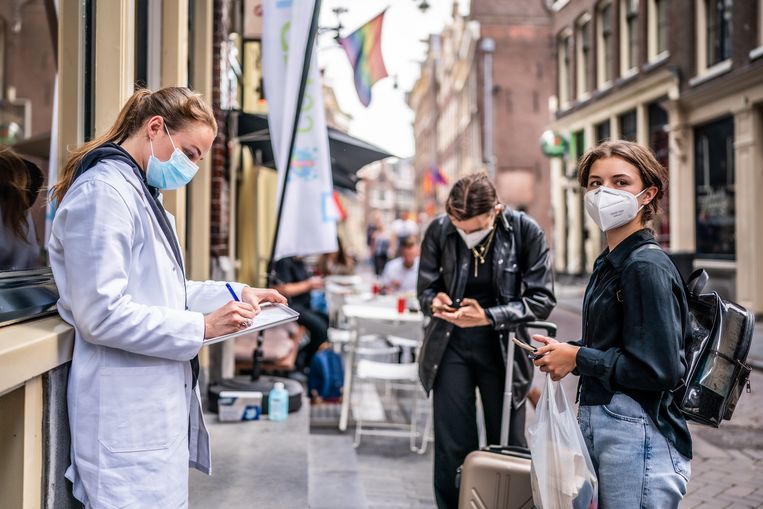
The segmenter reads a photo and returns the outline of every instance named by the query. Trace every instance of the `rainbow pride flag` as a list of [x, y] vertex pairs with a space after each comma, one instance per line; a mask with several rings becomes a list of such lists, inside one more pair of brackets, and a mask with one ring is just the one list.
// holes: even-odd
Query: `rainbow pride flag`
[[378, 81], [388, 75], [383, 59], [381, 49], [381, 38], [383, 19], [385, 10], [367, 23], [346, 37], [337, 39], [345, 51], [354, 70], [354, 81], [360, 101], [366, 108], [371, 103], [371, 87]]

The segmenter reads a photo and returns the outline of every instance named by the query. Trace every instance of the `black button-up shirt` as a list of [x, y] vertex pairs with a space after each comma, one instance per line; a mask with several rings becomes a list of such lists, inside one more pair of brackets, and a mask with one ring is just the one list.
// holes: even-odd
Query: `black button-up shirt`
[[615, 392], [622, 392], [636, 400], [671, 444], [686, 457], [691, 458], [691, 438], [685, 421], [670, 391], [678, 386], [686, 370], [684, 346], [689, 328], [688, 307], [681, 276], [665, 252], [660, 249], [639, 248], [648, 244], [657, 245], [651, 232], [645, 229], [633, 234], [623, 241], [611, 252], [607, 249], [597, 259], [584, 297], [582, 346], [577, 355], [577, 371], [580, 375], [580, 405], [607, 405]]

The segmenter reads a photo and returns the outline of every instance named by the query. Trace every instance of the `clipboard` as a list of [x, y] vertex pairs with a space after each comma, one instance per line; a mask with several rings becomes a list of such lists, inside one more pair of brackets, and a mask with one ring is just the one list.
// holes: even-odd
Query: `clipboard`
[[280, 304], [265, 303], [261, 305], [261, 312], [253, 318], [252, 323], [249, 327], [232, 333], [204, 340], [203, 346], [207, 346], [225, 341], [240, 336], [257, 332], [277, 326], [292, 322], [297, 320], [299, 316], [298, 312], [287, 306]]

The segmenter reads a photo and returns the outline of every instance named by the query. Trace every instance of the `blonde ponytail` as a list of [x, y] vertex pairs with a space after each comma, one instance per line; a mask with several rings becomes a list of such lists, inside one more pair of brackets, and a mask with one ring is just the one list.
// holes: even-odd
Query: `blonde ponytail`
[[113, 125], [108, 131], [70, 152], [71, 156], [60, 175], [58, 181], [52, 188], [52, 200], [60, 202], [72, 184], [78, 168], [83, 158], [93, 149], [110, 142], [121, 144], [141, 128], [148, 119], [156, 115], [162, 116], [168, 129], [172, 131], [177, 131], [193, 123], [203, 123], [217, 132], [217, 125], [213, 110], [201, 95], [183, 87], [167, 87], [154, 92], [144, 88], [137, 89], [120, 111]]

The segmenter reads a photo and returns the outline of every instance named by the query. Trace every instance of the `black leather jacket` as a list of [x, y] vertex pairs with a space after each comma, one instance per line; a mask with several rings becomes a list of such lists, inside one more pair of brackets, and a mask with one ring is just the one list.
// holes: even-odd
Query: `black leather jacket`
[[[549, 252], [543, 231], [533, 219], [523, 213], [505, 208], [499, 217], [493, 249], [494, 294], [498, 297], [495, 305], [485, 309], [498, 334], [505, 356], [508, 334], [519, 322], [546, 319], [556, 303]], [[471, 254], [446, 214], [435, 219], [427, 229], [422, 245], [417, 288], [422, 312], [431, 317], [431, 302], [439, 291], [446, 293], [455, 301], [463, 300], [467, 280]], [[424, 340], [419, 357], [419, 377], [427, 393], [432, 389], [440, 362], [445, 351], [454, 325], [440, 319], [432, 318], [426, 327]], [[514, 382], [512, 392], [515, 406], [523, 402], [529, 387], [533, 372], [532, 362], [521, 349], [516, 349], [514, 359]]]

